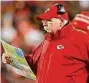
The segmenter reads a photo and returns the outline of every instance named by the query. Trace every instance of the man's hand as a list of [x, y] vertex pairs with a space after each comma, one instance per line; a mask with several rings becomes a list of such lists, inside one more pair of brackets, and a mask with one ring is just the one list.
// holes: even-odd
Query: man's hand
[[9, 64], [14, 61], [12, 59], [8, 54], [4, 53], [3, 52], [2, 58], [2, 62], [6, 64]]
[[[7, 54], [5, 53], [3, 53], [2, 58], [2, 62], [6, 64], [9, 64], [13, 62], [12, 58]], [[25, 79], [25, 77], [21, 75], [20, 75], [13, 70], [11, 65], [10, 67], [10, 71], [7, 72], [11, 72], [12, 77], [17, 78], [21, 79], [19, 80]]]

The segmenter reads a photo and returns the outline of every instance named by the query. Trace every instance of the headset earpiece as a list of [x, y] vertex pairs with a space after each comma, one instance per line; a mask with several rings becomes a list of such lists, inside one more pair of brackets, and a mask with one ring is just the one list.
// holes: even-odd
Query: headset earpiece
[[55, 5], [57, 8], [58, 9], [57, 13], [60, 14], [64, 14], [65, 12], [64, 6], [60, 4], [55, 4]]

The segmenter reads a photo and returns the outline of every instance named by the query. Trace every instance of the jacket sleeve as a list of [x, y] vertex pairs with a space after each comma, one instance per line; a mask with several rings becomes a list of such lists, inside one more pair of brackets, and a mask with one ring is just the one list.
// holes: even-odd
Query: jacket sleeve
[[[89, 34], [85, 37], [84, 41], [85, 39], [84, 43], [85, 42], [84, 44], [86, 45], [86, 52], [87, 56], [85, 56], [86, 58], [85, 62], [87, 67], [89, 68]], [[89, 69], [88, 70], [89, 72]]]
[[33, 60], [34, 62], [32, 55], [33, 57], [33, 54], [29, 54], [31, 55], [25, 56], [25, 57], [27, 61], [27, 62], [33, 71], [35, 75], [37, 71], [37, 64], [33, 64]]
[[87, 42], [86, 46], [87, 44], [87, 62], [89, 67], [89, 34], [86, 42]]
[[42, 44], [40, 44], [34, 51], [34, 52], [27, 56], [25, 56], [26, 59], [29, 65], [32, 69], [35, 74], [36, 74], [37, 70], [37, 65], [40, 57], [42, 46]]
[[[88, 38], [88, 42], [87, 45], [88, 43], [87, 47], [88, 46], [87, 50], [88, 56], [87, 66], [88, 74], [89, 75], [89, 40]], [[89, 76], [87, 77], [89, 78]]]

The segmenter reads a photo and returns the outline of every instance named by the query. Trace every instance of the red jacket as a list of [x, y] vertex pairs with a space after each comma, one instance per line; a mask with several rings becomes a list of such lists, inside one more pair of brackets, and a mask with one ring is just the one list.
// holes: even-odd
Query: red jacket
[[68, 24], [67, 26], [62, 29], [62, 30], [57, 32], [54, 37], [54, 35], [47, 35], [46, 39], [35, 51], [31, 60], [29, 56], [27, 58], [28, 63], [31, 65], [33, 64], [33, 65], [37, 66], [37, 83], [87, 83], [88, 75], [89, 71], [88, 73], [89, 61], [89, 36], [86, 34], [76, 30], [74, 30], [71, 24]]

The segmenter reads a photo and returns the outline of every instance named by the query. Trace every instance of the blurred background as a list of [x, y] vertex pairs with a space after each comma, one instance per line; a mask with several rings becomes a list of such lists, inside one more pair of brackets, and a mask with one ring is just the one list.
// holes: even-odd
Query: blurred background
[[[36, 16], [42, 13], [51, 5], [56, 3], [60, 3], [64, 5], [67, 12], [68, 12], [70, 21], [74, 18], [74, 16], [82, 11], [87, 10], [85, 11], [89, 11], [89, 1], [59, 1], [61, 0], [55, 1], [52, 0], [48, 1], [1, 1], [1, 39], [14, 46], [17, 47], [21, 48], [24, 52], [25, 56], [30, 54], [32, 51], [33, 50], [44, 40], [45, 30], [44, 32], [43, 27], [41, 23], [42, 22], [40, 22], [36, 20]], [[14, 73], [12, 73], [12, 71], [10, 67], [7, 67], [7, 65], [4, 65], [1, 61], [1, 83], [26, 83], [24, 82], [29, 83], [35, 83], [35, 81], [29, 79], [21, 78]], [[1, 48], [0, 52], [2, 56], [2, 54], [4, 51], [2, 47], [2, 44], [1, 46], [0, 44]]]

